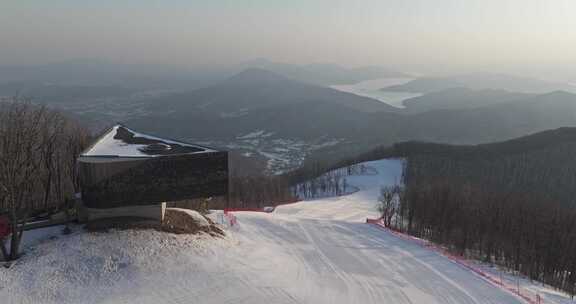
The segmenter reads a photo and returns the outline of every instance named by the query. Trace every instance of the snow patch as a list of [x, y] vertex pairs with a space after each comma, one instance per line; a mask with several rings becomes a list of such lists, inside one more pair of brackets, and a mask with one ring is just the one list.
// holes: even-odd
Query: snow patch
[[235, 118], [244, 116], [248, 114], [248, 109], [246, 108], [242, 108], [237, 111], [231, 112], [224, 112], [220, 113], [220, 117], [223, 118]]
[[250, 133], [240, 136], [237, 137], [237, 139], [247, 139], [260, 138], [264, 138], [272, 136], [275, 133], [271, 132], [267, 132], [263, 130], [257, 130]]

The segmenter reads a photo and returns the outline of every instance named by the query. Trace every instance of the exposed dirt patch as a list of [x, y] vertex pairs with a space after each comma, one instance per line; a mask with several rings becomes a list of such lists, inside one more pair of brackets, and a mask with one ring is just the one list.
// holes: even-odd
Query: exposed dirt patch
[[193, 210], [174, 208], [167, 208], [163, 224], [154, 220], [136, 217], [121, 217], [95, 220], [90, 222], [85, 225], [85, 229], [92, 232], [104, 232], [113, 229], [123, 230], [130, 229], [154, 229], [160, 231], [178, 234], [195, 234], [203, 232], [215, 236], [225, 236], [224, 231], [220, 228], [210, 219]]
[[188, 234], [192, 234], [200, 232], [204, 232], [214, 236], [223, 236], [224, 233], [213, 221], [197, 212], [192, 210], [175, 208], [167, 208], [166, 210], [164, 222], [162, 225], [162, 230], [173, 233], [181, 234], [185, 233]]

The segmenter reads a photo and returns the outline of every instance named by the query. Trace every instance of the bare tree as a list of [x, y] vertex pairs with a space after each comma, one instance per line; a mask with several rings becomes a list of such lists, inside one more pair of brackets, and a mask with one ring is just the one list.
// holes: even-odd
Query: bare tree
[[64, 149], [62, 151], [62, 162], [64, 166], [65, 173], [63, 174], [68, 180], [67, 182], [71, 185], [74, 193], [80, 192], [80, 183], [79, 178], [77, 156], [89, 145], [90, 135], [88, 131], [76, 122], [68, 119], [65, 122], [63, 129], [63, 137], [62, 144]]
[[87, 133], [81, 128], [75, 126], [59, 112], [33, 104], [27, 99], [20, 97], [14, 97], [0, 102], [0, 215], [7, 217], [10, 225], [10, 239], [0, 241], [0, 249], [5, 260], [13, 260], [18, 258], [20, 245], [25, 225], [32, 211], [47, 212], [49, 208], [63, 204], [65, 194], [77, 189], [77, 178], [75, 170], [75, 158], [88, 138]]
[[48, 209], [47, 208], [54, 191], [57, 196], [61, 189], [61, 182], [60, 184], [61, 175], [59, 171], [60, 152], [64, 143], [60, 140], [59, 136], [62, 132], [65, 121], [64, 117], [59, 112], [53, 111], [48, 111], [45, 118], [46, 120], [41, 131], [41, 142], [38, 143], [41, 155], [40, 155], [43, 167], [44, 200], [43, 198], [44, 209]]
[[397, 186], [384, 186], [380, 188], [380, 192], [379, 203], [380, 201], [379, 210], [383, 221], [385, 226], [390, 228], [392, 225], [392, 220], [395, 216], [397, 212], [399, 205], [399, 196], [401, 191], [401, 187]]
[[18, 258], [18, 251], [23, 231], [23, 227], [30, 210], [31, 195], [33, 184], [37, 182], [36, 174], [41, 166], [40, 147], [42, 129], [47, 111], [43, 108], [34, 108], [27, 102], [20, 102], [16, 99], [2, 105], [0, 113], [0, 186], [3, 190], [4, 201], [11, 228], [10, 252], [5, 259], [12, 260]]

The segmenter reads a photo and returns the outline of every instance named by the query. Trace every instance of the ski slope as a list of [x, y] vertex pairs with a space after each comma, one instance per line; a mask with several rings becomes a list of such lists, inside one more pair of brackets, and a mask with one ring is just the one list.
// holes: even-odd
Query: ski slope
[[376, 227], [364, 223], [366, 217], [377, 217], [376, 202], [381, 185], [392, 185], [400, 181], [402, 163], [398, 160], [384, 160], [367, 163], [378, 171], [379, 175], [348, 177], [350, 183], [361, 190], [348, 196], [315, 200], [278, 207], [273, 214], [237, 213], [239, 228], [234, 233], [242, 247], [246, 249], [242, 259], [253, 274], [246, 277], [246, 284], [255, 289], [245, 295], [246, 303], [458, 303], [523, 303], [520, 299], [493, 286], [477, 276], [435, 253], [396, 237]]
[[[238, 225], [231, 227], [227, 238], [215, 240], [204, 236], [170, 235], [153, 231], [117, 231], [106, 234], [93, 234], [78, 232], [39, 244], [17, 265], [8, 270], [0, 268], [0, 302], [4, 303], [168, 303], [177, 304], [200, 303], [382, 303], [397, 304], [413, 303], [504, 304], [523, 303], [519, 298], [492, 285], [480, 277], [432, 251], [397, 237], [379, 228], [364, 223], [366, 217], [377, 217], [376, 204], [380, 185], [399, 183], [402, 164], [401, 160], [383, 160], [367, 163], [378, 171], [377, 175], [348, 177], [349, 182], [361, 190], [348, 196], [312, 200], [278, 207], [274, 213], [237, 212]], [[551, 291], [546, 303], [573, 303], [564, 296]]]

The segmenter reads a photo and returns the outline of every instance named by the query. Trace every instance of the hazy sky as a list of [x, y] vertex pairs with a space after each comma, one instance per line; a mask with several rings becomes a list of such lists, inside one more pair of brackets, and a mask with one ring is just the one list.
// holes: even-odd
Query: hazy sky
[[230, 63], [264, 57], [280, 61], [299, 63], [318, 62], [334, 62], [351, 65], [376, 64], [391, 65], [422, 64], [440, 67], [459, 67], [485, 69], [530, 70], [546, 69], [571, 71], [576, 65], [576, 0], [298, 0], [191, 0], [187, 1], [105, 0], [92, 1], [64, 0], [37, 1], [15, 0], [0, 0], [0, 64], [34, 63], [65, 60], [75, 58], [101, 58], [124, 62], [168, 63], [192, 65], [202, 63]]

